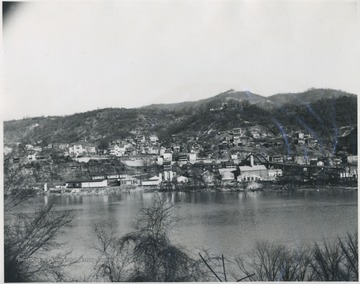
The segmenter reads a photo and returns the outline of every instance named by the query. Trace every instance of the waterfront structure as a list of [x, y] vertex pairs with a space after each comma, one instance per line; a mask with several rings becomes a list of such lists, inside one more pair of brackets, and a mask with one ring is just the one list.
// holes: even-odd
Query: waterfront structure
[[268, 176], [268, 172], [267, 168], [263, 165], [254, 165], [252, 166], [241, 166], [239, 167], [240, 173], [238, 177], [237, 178], [238, 181], [250, 181], [267, 180]]
[[160, 186], [160, 185], [162, 181], [162, 176], [160, 173], [159, 176], [155, 176], [150, 178], [150, 179], [142, 181], [141, 180], [141, 185], [147, 187], [155, 187]]
[[277, 169], [271, 168], [269, 169], [268, 170], [268, 179], [266, 180], [276, 180], [277, 177], [279, 177], [283, 176], [283, 171], [281, 169]]
[[105, 180], [81, 180], [69, 181], [65, 182], [66, 189], [67, 188], [89, 188], [102, 187], [106, 187], [108, 186], [108, 182], [105, 178]]
[[139, 185], [140, 182], [139, 179], [136, 178], [128, 175], [120, 175], [119, 181], [119, 185], [122, 186], [122, 185], [129, 186]]

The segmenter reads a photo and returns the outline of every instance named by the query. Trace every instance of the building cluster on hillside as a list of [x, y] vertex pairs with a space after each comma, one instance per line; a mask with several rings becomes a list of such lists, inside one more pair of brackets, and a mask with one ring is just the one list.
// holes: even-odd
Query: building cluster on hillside
[[[327, 167], [342, 167], [347, 169], [338, 172], [339, 178], [357, 177], [357, 156], [347, 154], [347, 157], [325, 156], [316, 155], [310, 151], [322, 148], [317, 138], [308, 133], [297, 131], [288, 134], [284, 133], [274, 134], [258, 126], [239, 127], [224, 131], [209, 130], [206, 134], [206, 139], [196, 136], [184, 137], [177, 135], [172, 135], [170, 141], [160, 141], [156, 134], [146, 135], [136, 130], [132, 137], [111, 141], [106, 149], [101, 149], [86, 141], [71, 144], [55, 143], [43, 146], [28, 144], [24, 145], [24, 157], [14, 157], [14, 162], [37, 163], [53, 160], [56, 155], [65, 156], [79, 162], [88, 162], [92, 160], [118, 159], [129, 167], [142, 167], [154, 165], [162, 169], [157, 174], [146, 178], [128, 175], [103, 175], [89, 180], [67, 181], [67, 187], [102, 187], [110, 184], [125, 185], [159, 186], [162, 182], [172, 182], [179, 183], [196, 182], [208, 185], [213, 185], [217, 183], [226, 184], [253, 181], [270, 181], [275, 180], [284, 174], [284, 165], [299, 165], [304, 172], [310, 167], [320, 168]], [[284, 150], [292, 147], [301, 148], [304, 154], [284, 154]], [[346, 135], [353, 128], [345, 126], [338, 135]], [[254, 158], [259, 156], [263, 157], [263, 161], [254, 162]]]

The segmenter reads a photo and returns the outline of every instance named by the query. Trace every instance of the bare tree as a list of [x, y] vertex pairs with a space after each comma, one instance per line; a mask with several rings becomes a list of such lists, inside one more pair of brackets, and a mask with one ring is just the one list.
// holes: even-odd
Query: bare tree
[[344, 264], [349, 275], [349, 278], [353, 281], [358, 281], [358, 259], [359, 261], [358, 252], [358, 235], [357, 231], [353, 231], [355, 232], [348, 232], [344, 240], [340, 238], [338, 238], [339, 245], [343, 253], [344, 257]]
[[132, 281], [139, 282], [143, 281], [156, 282], [193, 281], [196, 269], [196, 265], [194, 261], [185, 251], [178, 247], [171, 244], [168, 236], [172, 225], [171, 216], [173, 205], [168, 203], [164, 196], [156, 194], [153, 205], [149, 208], [141, 209], [135, 230], [121, 237], [117, 236], [116, 230], [104, 230], [104, 228], [98, 225], [94, 226], [94, 232], [99, 244], [95, 248], [101, 253], [95, 266], [98, 275], [110, 281]]
[[289, 250], [285, 246], [272, 244], [268, 242], [257, 242], [254, 249], [246, 255], [237, 257], [235, 261], [242, 272], [247, 275], [256, 274], [250, 279], [257, 281], [302, 281], [306, 280], [307, 272], [310, 266], [310, 253], [308, 249], [300, 249], [293, 251]]
[[33, 176], [31, 169], [25, 167], [25, 165], [21, 163], [15, 163], [13, 155], [10, 154], [4, 157], [4, 205], [5, 213], [10, 211], [18, 205], [22, 203], [28, 199], [36, 195], [36, 191], [34, 190], [34, 186], [36, 181]]
[[55, 280], [64, 280], [65, 276], [63, 269], [77, 261], [69, 259], [70, 251], [63, 251], [63, 244], [57, 242], [57, 236], [61, 233], [63, 228], [69, 226], [74, 217], [74, 211], [58, 211], [54, 210], [54, 204], [51, 202], [38, 208], [27, 214], [19, 213], [24, 202], [30, 198], [35, 196], [38, 192], [33, 188], [36, 182], [31, 173], [31, 168], [20, 162], [15, 164], [10, 155], [4, 158], [4, 268], [6, 282], [19, 282]]
[[94, 271], [91, 276], [98, 280], [103, 280], [113, 282], [124, 282], [129, 278], [134, 266], [130, 247], [124, 246], [120, 243], [119, 235], [116, 223], [106, 222], [98, 222], [93, 224], [92, 230], [95, 238], [95, 242], [89, 245], [89, 248], [96, 250], [99, 255], [94, 266]]

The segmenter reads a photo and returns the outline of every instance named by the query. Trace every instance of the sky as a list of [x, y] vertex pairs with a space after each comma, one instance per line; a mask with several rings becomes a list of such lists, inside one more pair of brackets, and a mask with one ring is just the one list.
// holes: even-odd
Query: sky
[[360, 89], [360, 15], [359, 0], [295, 1], [291, 0], [151, 0], [83, 1], [45, 1], [29, 2], [19, 5], [3, 18], [1, 115], [3, 120], [17, 119], [36, 116], [65, 115], [108, 107], [137, 107], [155, 103], [170, 103], [203, 99], [231, 89], [242, 91], [246, 90], [263, 96], [291, 92], [301, 92], [311, 88], [330, 88], [358, 94]]

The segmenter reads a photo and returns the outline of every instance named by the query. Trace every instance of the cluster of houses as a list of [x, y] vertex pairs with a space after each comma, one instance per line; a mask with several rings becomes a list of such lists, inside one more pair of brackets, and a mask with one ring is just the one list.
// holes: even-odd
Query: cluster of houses
[[281, 169], [267, 168], [263, 165], [255, 164], [253, 155], [249, 155], [248, 160], [248, 165], [240, 166], [233, 162], [219, 162], [209, 161], [176, 163], [169, 161], [163, 161], [161, 164], [161, 172], [149, 178], [144, 178], [140, 175], [133, 175], [101, 174], [91, 176], [91, 179], [83, 180], [68, 181], [64, 184], [66, 188], [91, 188], [106, 187], [111, 185], [118, 186], [131, 186], [154, 187], [160, 187], [163, 182], [179, 184], [185, 184], [195, 179], [204, 185], [209, 186], [213, 186], [220, 183], [223, 186], [230, 185], [237, 182], [266, 181], [272, 181], [283, 174]]
[[[94, 187], [105, 187], [110, 185], [127, 186], [159, 186], [162, 182], [181, 183], [187, 183], [196, 180], [205, 184], [210, 185], [220, 182], [224, 184], [230, 184], [235, 182], [266, 181], [274, 180], [283, 175], [282, 167], [276, 165], [293, 164], [302, 166], [331, 167], [336, 167], [347, 162], [351, 170], [340, 173], [340, 178], [357, 177], [357, 156], [348, 156], [346, 161], [338, 157], [319, 158], [315, 156], [306, 155], [262, 154], [267, 164], [254, 162], [254, 156], [248, 153], [265, 153], [268, 148], [273, 153], [282, 153], [276, 149], [285, 147], [284, 143], [291, 143], [303, 147], [317, 147], [319, 142], [310, 134], [299, 131], [288, 134], [282, 133], [275, 135], [258, 126], [248, 126], [241, 128], [235, 128], [225, 131], [219, 131], [209, 130], [206, 134], [207, 139], [202, 139], [198, 136], [190, 137], [182, 137], [174, 134], [168, 142], [160, 141], [157, 135], [144, 135], [139, 131], [135, 131], [133, 136], [125, 139], [111, 141], [106, 149], [99, 150], [95, 145], [85, 141], [72, 144], [59, 143], [49, 144], [43, 147], [29, 144], [25, 144], [26, 157], [22, 157], [29, 163], [47, 161], [52, 159], [52, 153], [57, 152], [69, 157], [78, 162], [88, 162], [92, 159], [102, 159], [117, 158], [130, 167], [143, 167], [147, 164], [160, 166], [162, 170], [148, 179], [137, 176], [123, 175], [99, 175], [88, 180], [68, 181], [65, 186], [71, 188]], [[241, 161], [248, 161], [243, 165]]]
[[145, 155], [151, 155], [155, 156], [159, 159], [178, 161], [195, 161], [199, 158], [220, 159], [235, 159], [236, 151], [253, 152], [251, 151], [265, 152], [269, 149], [279, 149], [284, 148], [284, 143], [291, 143], [301, 146], [315, 147], [319, 142], [309, 134], [298, 131], [288, 135], [282, 133], [275, 135], [258, 126], [250, 126], [242, 128], [235, 128], [225, 131], [218, 132], [211, 130], [207, 133], [207, 139], [201, 139], [197, 136], [193, 137], [183, 137], [176, 135], [172, 135], [171, 142], [164, 142], [159, 140], [158, 136], [154, 134], [146, 136], [137, 131], [135, 136], [124, 139], [111, 141], [107, 149], [99, 149], [95, 145], [85, 141], [80, 141], [79, 143], [67, 144], [60, 143], [50, 144], [44, 147], [37, 145], [26, 144], [27, 158], [27, 162], [37, 162], [52, 159], [51, 150], [55, 150], [59, 151], [64, 155], [77, 159], [83, 157], [92, 157], [97, 155], [117, 157], [131, 157]]
[[127, 138], [123, 140], [119, 140], [111, 141], [108, 149], [102, 152], [102, 154], [106, 154], [119, 157], [124, 156], [128, 156], [143, 155], [148, 154], [155, 155], [159, 154], [160, 148], [160, 143], [158, 137], [155, 135], [151, 135], [147, 137], [139, 134], [134, 137], [136, 138]]

